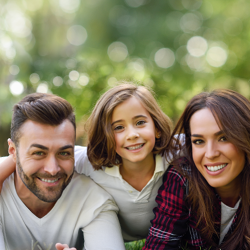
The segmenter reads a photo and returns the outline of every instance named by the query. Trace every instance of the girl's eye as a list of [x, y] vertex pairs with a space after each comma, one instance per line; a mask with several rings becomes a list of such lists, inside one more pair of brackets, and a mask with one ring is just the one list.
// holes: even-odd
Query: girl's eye
[[117, 126], [113, 129], [116, 131], [122, 130], [123, 128], [124, 127], [120, 125], [118, 126]]
[[144, 120], [140, 120], [142, 121], [138, 121], [136, 125], [142, 125], [146, 123]]
[[193, 140], [192, 143], [198, 145], [202, 144], [203, 142], [203, 140], [199, 139], [195, 139], [197, 140]]
[[225, 136], [221, 136], [223, 137], [220, 137], [219, 141], [223, 141], [221, 142], [227, 141], [227, 138]]

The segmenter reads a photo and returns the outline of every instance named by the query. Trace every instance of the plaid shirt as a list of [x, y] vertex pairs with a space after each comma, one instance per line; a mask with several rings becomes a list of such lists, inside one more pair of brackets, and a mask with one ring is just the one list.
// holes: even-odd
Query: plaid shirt
[[[183, 246], [185, 246], [192, 250], [211, 249], [209, 245], [207, 245], [205, 240], [201, 238], [199, 231], [196, 227], [197, 222], [197, 218], [188, 205], [185, 198], [187, 197], [188, 185], [187, 179], [180, 174], [173, 166], [171, 166], [165, 173], [163, 179], [163, 184], [160, 188], [156, 200], [158, 207], [154, 208], [155, 218], [151, 222], [152, 225], [143, 250], [166, 250], [170, 249], [172, 250], [179, 249]], [[216, 215], [216, 222], [215, 228], [219, 235], [220, 232], [221, 206], [220, 197], [218, 195], [214, 205], [214, 211]], [[234, 230], [240, 210], [240, 205], [234, 217], [233, 222], [229, 230], [224, 239], [227, 239]], [[213, 240], [219, 245], [219, 239], [214, 233]]]

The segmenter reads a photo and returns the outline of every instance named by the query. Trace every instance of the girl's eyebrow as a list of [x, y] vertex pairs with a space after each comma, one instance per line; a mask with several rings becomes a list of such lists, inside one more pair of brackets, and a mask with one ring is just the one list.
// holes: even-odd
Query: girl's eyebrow
[[[137, 115], [131, 119], [135, 120], [133, 119], [137, 119], [141, 117], [142, 117], [146, 119], [149, 118], [147, 116], [143, 115]], [[111, 122], [111, 126], [112, 126], [116, 123], [124, 121], [121, 119], [116, 121], [115, 120], [112, 124]]]

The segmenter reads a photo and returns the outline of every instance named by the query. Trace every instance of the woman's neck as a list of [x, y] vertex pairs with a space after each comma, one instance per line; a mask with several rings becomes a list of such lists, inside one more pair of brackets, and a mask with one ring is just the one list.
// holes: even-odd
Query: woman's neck
[[131, 162], [123, 161], [123, 163], [121, 167], [120, 168], [120, 173], [125, 181], [126, 181], [133, 187], [137, 190], [140, 191], [143, 189], [152, 177], [154, 173], [155, 169], [155, 158], [153, 154], [151, 155], [153, 156], [149, 157], [148, 158], [141, 162]]
[[240, 197], [240, 193], [241, 187], [240, 182], [240, 178], [238, 178], [239, 176], [237, 177], [237, 181], [234, 182], [234, 185], [231, 185], [225, 186], [222, 188], [215, 188], [217, 192], [220, 196], [223, 203], [230, 207], [234, 207], [238, 201]]

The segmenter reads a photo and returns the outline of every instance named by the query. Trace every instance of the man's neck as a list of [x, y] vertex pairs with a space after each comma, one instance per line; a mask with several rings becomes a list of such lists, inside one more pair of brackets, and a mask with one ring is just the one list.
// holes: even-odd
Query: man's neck
[[14, 174], [14, 181], [17, 194], [21, 200], [25, 205], [33, 214], [39, 218], [41, 218], [48, 214], [54, 206], [56, 202], [45, 202], [41, 200], [32, 193], [24, 184], [16, 172]]

